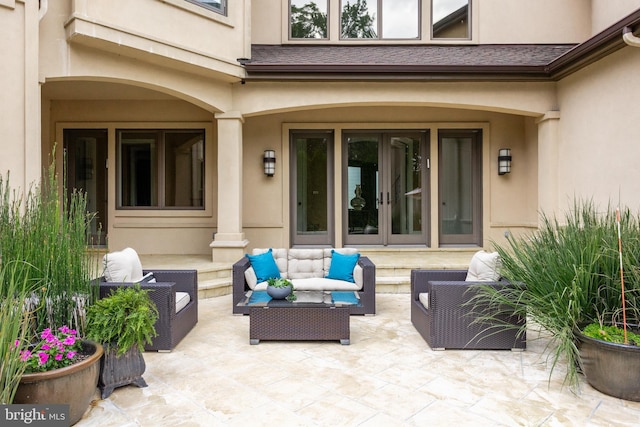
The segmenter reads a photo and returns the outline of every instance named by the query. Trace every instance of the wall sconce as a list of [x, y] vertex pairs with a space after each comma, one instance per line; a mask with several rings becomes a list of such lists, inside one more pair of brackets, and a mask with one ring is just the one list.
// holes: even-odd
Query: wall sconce
[[511, 162], [512, 158], [511, 155], [511, 151], [508, 147], [499, 149], [498, 164], [498, 175], [503, 175], [511, 172]]
[[275, 172], [275, 167], [276, 159], [274, 150], [265, 150], [263, 158], [264, 166], [264, 174], [270, 177], [274, 176]]

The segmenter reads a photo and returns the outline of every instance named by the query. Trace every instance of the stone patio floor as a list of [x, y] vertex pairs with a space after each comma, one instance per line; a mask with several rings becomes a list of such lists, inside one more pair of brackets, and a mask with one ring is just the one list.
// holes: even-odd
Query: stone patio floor
[[547, 340], [530, 330], [527, 350], [523, 352], [456, 350], [432, 351], [410, 323], [409, 294], [377, 294], [377, 316], [351, 316], [351, 345], [343, 346], [336, 342], [263, 342], [253, 346], [249, 344], [249, 317], [231, 315], [231, 295], [199, 300], [199, 324], [171, 353], [144, 353], [147, 368], [144, 377], [149, 387], [126, 386], [116, 389], [109, 398], [100, 401], [98, 393], [90, 409], [76, 426], [300, 426], [634, 426], [640, 425], [640, 402], [628, 402], [602, 394], [583, 382], [579, 395], [562, 386], [564, 367], [558, 365], [550, 378], [550, 364], [543, 353]]

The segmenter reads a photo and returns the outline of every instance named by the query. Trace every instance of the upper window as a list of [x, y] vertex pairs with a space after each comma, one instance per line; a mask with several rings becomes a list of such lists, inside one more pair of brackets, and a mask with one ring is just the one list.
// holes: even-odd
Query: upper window
[[227, 0], [186, 0], [188, 1], [202, 6], [208, 9], [212, 10], [221, 14], [226, 15], [227, 13]]
[[119, 130], [117, 134], [118, 208], [165, 208], [170, 209], [183, 208], [200, 209], [204, 208], [204, 143], [205, 132], [201, 129], [173, 130]]
[[419, 0], [369, 0], [341, 0], [340, 39], [419, 39], [419, 19], [420, 13]]
[[432, 0], [432, 39], [470, 39], [469, 0]]
[[293, 39], [326, 39], [328, 36], [328, 11], [327, 0], [290, 0], [290, 37]]

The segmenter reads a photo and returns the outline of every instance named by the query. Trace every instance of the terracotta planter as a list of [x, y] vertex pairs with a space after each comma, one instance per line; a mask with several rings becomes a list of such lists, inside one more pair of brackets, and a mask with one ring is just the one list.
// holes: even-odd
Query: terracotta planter
[[99, 369], [99, 361], [103, 354], [103, 345], [84, 339], [82, 346], [84, 354], [92, 354], [88, 358], [70, 366], [45, 372], [24, 374], [21, 379], [15, 395], [13, 403], [20, 404], [69, 404], [69, 424], [75, 424], [80, 420], [89, 406], [97, 388]]
[[100, 363], [100, 373], [98, 385], [101, 391], [102, 398], [105, 399], [113, 392], [115, 388], [131, 384], [141, 387], [148, 387], [142, 376], [146, 368], [146, 365], [142, 354], [136, 345], [122, 355], [117, 356], [118, 346], [107, 346]]
[[[611, 343], [588, 337], [577, 330], [573, 332], [576, 337], [584, 374], [588, 382], [591, 386], [605, 394], [626, 400], [635, 401], [640, 401], [640, 346]], [[638, 333], [638, 326], [629, 327], [633, 332]]]

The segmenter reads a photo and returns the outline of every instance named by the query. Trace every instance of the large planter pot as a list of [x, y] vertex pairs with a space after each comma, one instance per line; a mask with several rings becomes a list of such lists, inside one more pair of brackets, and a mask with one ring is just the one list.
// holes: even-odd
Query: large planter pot
[[117, 356], [118, 346], [114, 345], [108, 345], [105, 349], [104, 354], [100, 363], [100, 375], [98, 385], [101, 391], [101, 395], [103, 399], [108, 398], [115, 388], [131, 384], [141, 387], [148, 387], [142, 376], [146, 369], [146, 365], [142, 354], [138, 347], [134, 346], [122, 355]]
[[85, 339], [82, 343], [82, 353], [91, 355], [82, 361], [66, 367], [45, 372], [24, 374], [21, 379], [13, 401], [17, 404], [69, 404], [69, 424], [75, 424], [80, 420], [89, 406], [97, 388], [100, 360], [103, 354], [103, 346], [97, 343]]
[[[588, 382], [591, 386], [605, 394], [626, 400], [635, 401], [640, 401], [640, 346], [611, 343], [588, 337], [578, 330], [574, 331], [576, 337], [584, 374]], [[638, 327], [634, 325], [629, 329], [638, 334]]]

